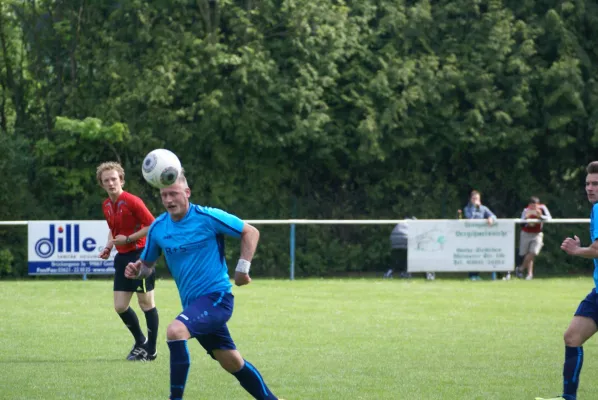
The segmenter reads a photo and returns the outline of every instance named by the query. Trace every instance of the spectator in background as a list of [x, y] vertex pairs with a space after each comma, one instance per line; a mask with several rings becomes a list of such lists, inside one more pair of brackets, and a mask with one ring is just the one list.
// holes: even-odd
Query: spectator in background
[[411, 274], [407, 270], [407, 263], [408, 225], [407, 220], [411, 219], [415, 221], [416, 217], [404, 217], [405, 221], [399, 222], [393, 229], [390, 236], [391, 250], [391, 268], [384, 274], [384, 278], [393, 278], [393, 272], [399, 272], [401, 278], [411, 278]]
[[[527, 275], [525, 279], [529, 280], [533, 279], [533, 274], [534, 260], [543, 246], [543, 232], [542, 234], [543, 223], [530, 222], [521, 225], [520, 239], [519, 254], [523, 259], [521, 267], [517, 267], [516, 273], [519, 277], [523, 278], [523, 271], [527, 271]], [[546, 221], [552, 218], [548, 208], [543, 204], [541, 204], [538, 197], [532, 196], [526, 208], [522, 211], [521, 219], [528, 220], [541, 220]]]
[[[464, 207], [463, 212], [465, 219], [486, 219], [489, 225], [491, 225], [495, 222], [496, 218], [495, 214], [487, 207], [481, 204], [481, 195], [479, 191], [473, 190], [470, 195], [469, 203]], [[478, 272], [469, 272], [469, 278], [474, 281], [477, 280], [482, 280]]]

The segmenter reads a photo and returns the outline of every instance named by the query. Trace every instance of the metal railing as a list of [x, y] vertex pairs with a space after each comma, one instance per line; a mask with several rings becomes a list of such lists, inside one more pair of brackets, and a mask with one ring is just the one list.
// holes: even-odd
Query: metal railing
[[[290, 231], [289, 243], [290, 247], [290, 280], [295, 280], [295, 258], [296, 236], [296, 225], [382, 225], [397, 224], [401, 222], [408, 222], [411, 220], [397, 219], [383, 219], [373, 220], [359, 219], [335, 220], [313, 219], [282, 219], [278, 220], [258, 219], [244, 221], [253, 225], [290, 225]], [[517, 224], [533, 222], [541, 222], [546, 224], [557, 223], [590, 223], [590, 218], [568, 218], [552, 219], [544, 221], [538, 220], [523, 220], [518, 218], [516, 219], [498, 219], [512, 221]], [[0, 226], [24, 226], [28, 225], [29, 221], [0, 221]], [[447, 219], [430, 219], [426, 221], [444, 221]]]

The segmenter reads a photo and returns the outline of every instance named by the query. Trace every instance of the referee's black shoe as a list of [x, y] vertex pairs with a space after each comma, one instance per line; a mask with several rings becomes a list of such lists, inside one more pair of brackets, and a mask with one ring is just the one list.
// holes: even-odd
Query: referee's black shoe
[[145, 342], [146, 343], [139, 345], [141, 344], [134, 344], [133, 348], [132, 349], [128, 355], [126, 359], [129, 361], [144, 361], [145, 359], [148, 355], [147, 348], [146, 350], [147, 338]]

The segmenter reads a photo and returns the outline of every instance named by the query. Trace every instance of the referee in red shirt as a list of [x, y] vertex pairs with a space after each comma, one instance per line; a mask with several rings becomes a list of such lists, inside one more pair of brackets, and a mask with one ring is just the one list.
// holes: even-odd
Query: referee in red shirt
[[[103, 202], [102, 209], [110, 230], [107, 244], [98, 257], [105, 259], [109, 257], [112, 247], [116, 246], [118, 252], [114, 260], [115, 275], [113, 288], [114, 292], [114, 308], [135, 339], [135, 344], [126, 359], [132, 361], [153, 361], [157, 355], [156, 347], [159, 319], [154, 299], [155, 274], [145, 279], [133, 280], [125, 278], [124, 272], [127, 264], [138, 260], [144, 248], [149, 227], [155, 219], [140, 198], [123, 190], [125, 174], [124, 170], [118, 162], [106, 162], [97, 167], [96, 176], [100, 185], [108, 193], [108, 198]], [[129, 305], [134, 292], [137, 293], [139, 306], [144, 311], [147, 325], [148, 334], [146, 338], [141, 329], [138, 318], [135, 312]]]

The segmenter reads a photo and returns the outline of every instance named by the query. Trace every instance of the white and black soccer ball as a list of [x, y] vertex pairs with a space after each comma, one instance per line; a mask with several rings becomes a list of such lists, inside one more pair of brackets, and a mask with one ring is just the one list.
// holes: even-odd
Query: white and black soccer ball
[[154, 187], [159, 188], [163, 188], [172, 185], [177, 179], [181, 173], [182, 167], [179, 158], [172, 152], [165, 149], [155, 149], [145, 156], [142, 166], [142, 173], [145, 180]]

